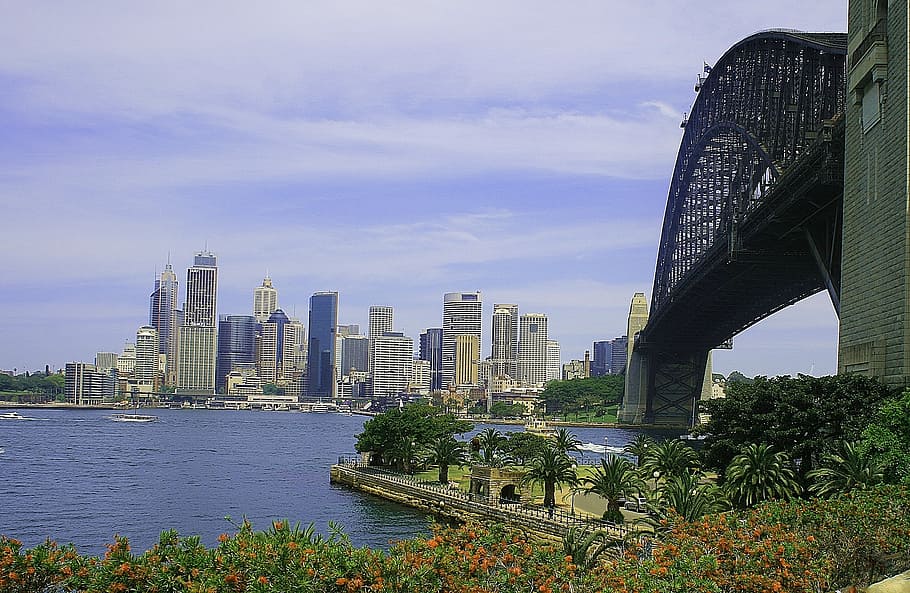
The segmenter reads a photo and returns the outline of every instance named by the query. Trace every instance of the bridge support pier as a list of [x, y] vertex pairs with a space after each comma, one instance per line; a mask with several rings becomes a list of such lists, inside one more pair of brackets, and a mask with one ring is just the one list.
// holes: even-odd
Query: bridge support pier
[[625, 394], [618, 415], [619, 422], [630, 424], [648, 424], [686, 428], [695, 424], [698, 400], [710, 397], [712, 368], [710, 351], [689, 352], [685, 353], [669, 351], [641, 344], [633, 352], [627, 368]]

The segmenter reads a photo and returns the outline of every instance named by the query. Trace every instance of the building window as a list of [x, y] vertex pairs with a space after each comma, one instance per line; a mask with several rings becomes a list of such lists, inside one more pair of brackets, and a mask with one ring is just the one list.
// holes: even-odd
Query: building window
[[862, 125], [864, 133], [868, 131], [881, 120], [880, 86], [878, 82], [872, 81], [864, 88], [862, 98]]

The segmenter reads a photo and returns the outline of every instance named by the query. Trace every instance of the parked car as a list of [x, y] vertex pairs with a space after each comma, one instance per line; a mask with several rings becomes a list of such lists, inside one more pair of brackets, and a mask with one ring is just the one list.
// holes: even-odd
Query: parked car
[[644, 513], [647, 512], [647, 499], [644, 497], [637, 497], [632, 499], [625, 502], [624, 507], [627, 510]]

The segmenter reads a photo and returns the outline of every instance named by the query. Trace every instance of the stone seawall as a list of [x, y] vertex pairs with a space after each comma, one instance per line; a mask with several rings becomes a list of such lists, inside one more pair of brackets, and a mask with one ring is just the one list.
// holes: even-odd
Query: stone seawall
[[410, 477], [376, 469], [336, 463], [331, 468], [329, 481], [421, 510], [442, 519], [460, 522], [500, 522], [524, 531], [530, 536], [553, 541], [561, 540], [571, 526], [586, 532], [603, 529], [616, 539], [621, 539], [628, 532], [624, 527], [595, 521], [584, 520], [561, 513], [555, 514], [551, 517], [549, 512], [539, 507], [533, 508], [512, 504], [495, 505], [476, 501], [466, 492], [420, 482]]

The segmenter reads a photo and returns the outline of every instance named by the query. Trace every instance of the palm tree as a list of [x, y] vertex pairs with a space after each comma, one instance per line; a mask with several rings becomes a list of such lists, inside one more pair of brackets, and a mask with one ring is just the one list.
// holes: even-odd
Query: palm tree
[[390, 463], [399, 471], [409, 474], [413, 472], [413, 465], [419, 455], [420, 450], [418, 444], [406, 437], [401, 437], [395, 444], [386, 454]]
[[880, 483], [884, 480], [884, 468], [878, 462], [862, 453], [857, 442], [842, 442], [837, 452], [823, 454], [821, 467], [807, 473], [807, 478], [813, 482], [809, 487], [810, 491], [821, 497], [857, 489], [863, 490]]
[[669, 519], [674, 515], [691, 522], [699, 519], [705, 515], [722, 511], [729, 508], [729, 504], [722, 490], [713, 484], [701, 482], [704, 477], [700, 472], [690, 472], [671, 477], [662, 484], [649, 501], [652, 524], [661, 524], [663, 520]]
[[497, 454], [507, 438], [501, 432], [494, 428], [487, 428], [476, 435], [471, 441], [471, 446], [472, 450], [481, 463], [488, 465], [497, 465]]
[[620, 499], [639, 495], [645, 488], [645, 484], [638, 474], [634, 465], [626, 459], [618, 456], [612, 456], [608, 459], [602, 459], [600, 466], [595, 468], [593, 475], [582, 479], [579, 487], [575, 491], [598, 495], [606, 500], [606, 508], [603, 516], [605, 520], [622, 523], [624, 519], [620, 510]]
[[553, 435], [552, 440], [552, 445], [559, 450], [567, 454], [574, 451], [579, 451], [579, 447], [582, 443], [567, 429], [563, 427], [559, 427]]
[[426, 462], [438, 465], [439, 470], [438, 475], [438, 481], [442, 484], [448, 484], [448, 470], [450, 465], [455, 465], [461, 467], [466, 463], [467, 457], [467, 451], [465, 445], [452, 437], [453, 436], [446, 435], [433, 442], [431, 446], [424, 450], [423, 458]]
[[563, 539], [563, 551], [565, 555], [572, 557], [572, 561], [583, 571], [595, 566], [599, 557], [609, 549], [610, 541], [609, 534], [604, 530], [597, 530], [586, 535], [578, 532], [576, 527], [572, 526], [567, 531]]
[[799, 495], [803, 489], [797, 480], [789, 456], [781, 452], [775, 452], [770, 445], [753, 443], [732, 460], [725, 473], [727, 491], [734, 503], [744, 508], [752, 506], [764, 500], [777, 499], [787, 500]]
[[643, 459], [651, 448], [656, 444], [653, 438], [640, 432], [634, 439], [625, 446], [623, 450], [626, 454], [634, 456], [636, 459], [636, 463], [640, 465]]
[[569, 456], [552, 446], [549, 446], [531, 459], [531, 463], [521, 481], [522, 485], [531, 484], [542, 484], [544, 488], [544, 507], [555, 507], [555, 490], [557, 485], [565, 484], [573, 486], [578, 482], [574, 466], [574, 462]]
[[639, 465], [646, 474], [652, 476], [657, 480], [662, 479], [666, 480], [671, 477], [691, 473], [698, 468], [700, 464], [697, 453], [689, 446], [679, 439], [668, 439], [648, 447], [643, 456], [639, 458]]

